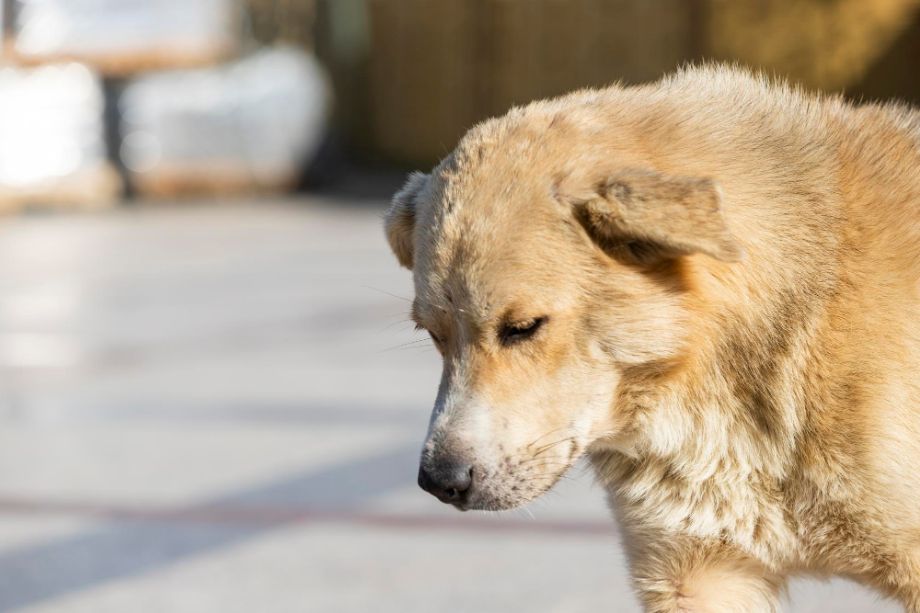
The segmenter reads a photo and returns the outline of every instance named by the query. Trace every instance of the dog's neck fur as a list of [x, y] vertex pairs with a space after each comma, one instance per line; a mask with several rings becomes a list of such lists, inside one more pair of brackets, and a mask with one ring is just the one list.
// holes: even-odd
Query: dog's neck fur
[[[693, 174], [715, 170], [726, 194], [726, 214], [748, 233], [749, 254], [743, 265], [727, 265], [697, 254], [679, 266], [693, 327], [683, 354], [664, 366], [639, 367], [624, 374], [613, 410], [620, 416], [620, 434], [611, 445], [632, 460], [656, 459], [671, 464], [676, 473], [694, 482], [709, 479], [716, 470], [735, 469], [741, 478], [756, 473], [785, 480], [811, 419], [809, 412], [827, 400], [811, 398], [809, 380], [821, 376], [820, 365], [836, 359], [827, 341], [829, 322], [821, 319], [828, 303], [835, 300], [841, 282], [834, 256], [842, 243], [840, 192], [829, 188], [827, 178], [839, 175], [840, 160], [832, 147], [814, 147], [805, 137], [806, 127], [820, 116], [833, 126], [838, 100], [823, 100], [822, 105], [805, 106], [803, 97], [795, 113], [787, 113], [787, 123], [765, 126], [756, 141], [763, 163], [760, 177], [700, 161], [700, 168], [685, 168], [686, 160], [658, 160], [672, 174]], [[663, 132], [682, 135], [684, 148], [692, 146], [701, 160], [726, 147], [724, 130], [684, 131], [658, 120]], [[807, 257], [788, 250], [788, 235], [799, 235], [822, 255]], [[739, 108], [725, 112], [755, 113], [764, 103], [754, 97]], [[774, 207], [768, 217], [752, 203], [766, 200]], [[757, 319], [750, 318], [750, 303], [761, 305]], [[790, 154], [800, 159], [794, 169], [787, 166]], [[811, 206], [804, 212], [799, 206], [804, 196]], [[739, 143], [756, 136], [734, 134]], [[792, 99], [799, 98], [799, 92], [788, 92]]]
[[[769, 344], [745, 363], [739, 355], [733, 360], [711, 360], [705, 351], [676, 366], [677, 372], [650, 376], [646, 373], [624, 380], [617, 401], [622, 404], [617, 410], [628, 416], [623, 432], [610, 447], [595, 446], [591, 458], [600, 482], [606, 487], [613, 507], [627, 529], [641, 530], [643, 526], [708, 539], [731, 538], [766, 562], [788, 561], [788, 552], [794, 551], [795, 534], [787, 523], [781, 491], [791, 472], [805, 422], [809, 329], [804, 321], [773, 362]], [[744, 346], [743, 341], [753, 330], [739, 330], [709, 351], [734, 352]], [[739, 370], [727, 373], [713, 364], [735, 364]], [[712, 384], [698, 384], [701, 369]], [[774, 320], [761, 325], [784, 325]], [[774, 500], [775, 505], [764, 505], [764, 500]]]
[[[804, 309], [800, 298], [780, 290], [762, 299], [772, 305], [760, 319], [744, 318], [743, 309], [722, 303], [702, 322], [683, 356], [667, 363], [640, 366], [623, 373], [613, 409], [619, 417], [620, 431], [614, 438], [597, 442], [589, 452], [599, 480], [607, 488], [613, 507], [626, 526], [648, 526], [703, 538], [730, 538], [770, 566], [790, 562], [797, 537], [787, 514], [797, 506], [796, 492], [815, 489], [832, 498], [852, 495], [854, 459], [843, 454], [833, 440], [848, 435], [824, 418], [835, 413], [831, 406], [853, 401], [846, 393], [821, 398], [814, 390], [827, 388], [828, 366], [839, 362], [833, 338], [835, 324], [824, 319], [827, 304], [837, 299], [835, 287], [838, 281], [829, 273], [815, 275], [796, 290], [812, 296]], [[818, 436], [825, 440], [823, 457], [802, 457], [808, 442]], [[836, 383], [841, 390], [858, 388], [853, 375]], [[821, 470], [809, 470], [818, 463]]]

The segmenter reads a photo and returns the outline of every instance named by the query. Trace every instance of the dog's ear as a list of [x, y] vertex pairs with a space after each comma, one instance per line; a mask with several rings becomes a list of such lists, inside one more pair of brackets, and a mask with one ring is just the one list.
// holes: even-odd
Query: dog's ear
[[696, 253], [703, 253], [725, 262], [735, 262], [742, 258], [744, 251], [729, 231], [721, 212], [721, 195], [717, 185], [711, 179], [672, 177], [649, 171], [629, 170], [610, 176], [599, 185], [592, 196], [575, 202], [576, 217], [592, 238], [605, 250], [615, 253], [627, 253], [631, 259], [646, 262]]
[[412, 172], [403, 187], [395, 194], [385, 215], [384, 222], [386, 235], [391, 248], [401, 265], [409, 269], [413, 267], [413, 236], [416, 213], [416, 198], [427, 182], [428, 175], [420, 172]]

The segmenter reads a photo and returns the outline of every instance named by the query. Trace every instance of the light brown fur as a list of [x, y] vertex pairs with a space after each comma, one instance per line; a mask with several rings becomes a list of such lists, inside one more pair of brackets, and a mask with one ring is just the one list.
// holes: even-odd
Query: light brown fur
[[[920, 112], [896, 106], [853, 106], [837, 98], [816, 97], [738, 70], [719, 66], [687, 69], [650, 86], [585, 91], [519, 108], [474, 128], [430, 175], [413, 175], [387, 215], [387, 235], [401, 263], [413, 269], [417, 294], [413, 314], [436, 338], [444, 359], [444, 373], [423, 458], [460, 454], [474, 463], [474, 490], [465, 508], [512, 508], [542, 494], [582, 454], [588, 455], [623, 527], [638, 594], [649, 612], [773, 611], [787, 577], [796, 573], [848, 575], [920, 611]], [[530, 337], [510, 344], [500, 339], [540, 318], [546, 318]]]

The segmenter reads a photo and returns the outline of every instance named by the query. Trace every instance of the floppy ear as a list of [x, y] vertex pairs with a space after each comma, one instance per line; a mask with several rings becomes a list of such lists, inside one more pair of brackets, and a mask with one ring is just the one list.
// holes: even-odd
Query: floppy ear
[[703, 253], [722, 261], [733, 262], [740, 260], [744, 251], [728, 230], [721, 212], [721, 196], [717, 186], [711, 179], [699, 178], [671, 177], [650, 171], [628, 170], [615, 174], [599, 185], [594, 196], [575, 204], [576, 216], [592, 237], [602, 248], [616, 250], [626, 247], [635, 258], [645, 261], [697, 253]]
[[409, 269], [413, 267], [413, 232], [415, 224], [416, 202], [416, 197], [427, 182], [428, 175], [420, 172], [412, 172], [403, 187], [394, 196], [384, 218], [385, 232], [391, 248], [401, 265]]

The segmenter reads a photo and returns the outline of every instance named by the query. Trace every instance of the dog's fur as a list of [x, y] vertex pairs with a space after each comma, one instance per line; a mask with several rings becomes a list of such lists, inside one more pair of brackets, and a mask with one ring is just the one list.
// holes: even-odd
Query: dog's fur
[[519, 108], [473, 128], [430, 175], [413, 174], [386, 214], [387, 236], [401, 264], [413, 269], [416, 289], [413, 317], [435, 337], [445, 368], [422, 458], [423, 466], [461, 455], [473, 464], [474, 483], [464, 508], [508, 509], [540, 495], [582, 454], [588, 454], [623, 529], [636, 589], [648, 612], [773, 612], [787, 576], [798, 573], [843, 575], [864, 582], [920, 613], [920, 112], [893, 105], [852, 106], [839, 98], [815, 97], [736, 69], [714, 66], [686, 69], [653, 85], [585, 91]]

